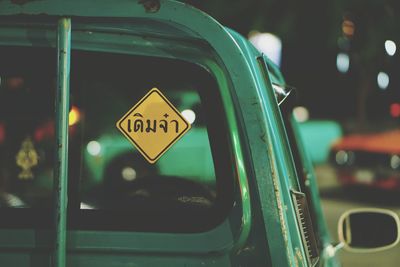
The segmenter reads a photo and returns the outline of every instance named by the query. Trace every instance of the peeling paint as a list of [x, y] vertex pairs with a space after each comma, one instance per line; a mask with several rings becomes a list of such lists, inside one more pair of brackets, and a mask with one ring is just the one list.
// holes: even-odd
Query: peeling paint
[[275, 163], [275, 159], [272, 152], [273, 150], [272, 146], [272, 142], [269, 142], [269, 152], [270, 158], [269, 156], [272, 173], [271, 172], [274, 189], [275, 195], [277, 202], [279, 218], [283, 237], [284, 237], [285, 244], [286, 248], [286, 252], [290, 267], [291, 266], [293, 266], [291, 256], [289, 252], [288, 245], [288, 232], [286, 227], [286, 223], [284, 219], [284, 215], [281, 199], [281, 195], [278, 182], [277, 172], [277, 168]]
[[154, 13], [158, 11], [159, 11], [161, 5], [159, 0], [139, 0], [138, 3], [143, 5], [144, 8], [147, 13]]
[[301, 262], [301, 266], [303, 267], [305, 266], [304, 263], [304, 259], [301, 252], [299, 248], [296, 247], [295, 249], [296, 255], [295, 259], [296, 263], [296, 266], [300, 266], [299, 264], [299, 260]]

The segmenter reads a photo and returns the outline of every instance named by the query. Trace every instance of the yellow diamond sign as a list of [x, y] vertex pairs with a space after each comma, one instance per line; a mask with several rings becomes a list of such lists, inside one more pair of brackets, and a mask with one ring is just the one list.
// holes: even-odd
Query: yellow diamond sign
[[117, 122], [116, 126], [124, 135], [140, 152], [146, 159], [149, 163], [154, 163], [177, 141], [190, 129], [190, 125], [181, 114], [157, 88], [153, 88]]

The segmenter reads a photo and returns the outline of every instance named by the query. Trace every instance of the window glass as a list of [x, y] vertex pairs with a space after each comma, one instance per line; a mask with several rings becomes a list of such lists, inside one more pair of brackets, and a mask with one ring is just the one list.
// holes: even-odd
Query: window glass
[[[223, 107], [216, 82], [208, 72], [196, 65], [174, 60], [95, 52], [73, 51], [71, 57], [71, 87], [69, 117], [68, 224], [70, 228], [86, 229], [137, 230], [184, 232], [194, 232], [210, 229], [224, 220], [233, 204], [235, 174]], [[0, 209], [2, 226], [13, 227], [50, 226], [52, 206], [55, 132], [55, 123], [56, 51], [48, 48], [0, 47]], [[191, 124], [191, 129], [179, 140], [154, 164], [149, 163], [117, 128], [116, 124], [151, 88], [158, 88], [176, 108]]]
[[[76, 51], [72, 55], [72, 79], [71, 83], [73, 120], [74, 126], [81, 137], [79, 143], [70, 147], [70, 177], [79, 177], [79, 188], [75, 190], [79, 198], [78, 227], [92, 228], [94, 226], [117, 229], [137, 227], [153, 230], [191, 231], [195, 229], [201, 229], [216, 223], [227, 210], [228, 193], [222, 192], [221, 188], [232, 191], [233, 176], [231, 172], [230, 159], [222, 107], [215, 81], [206, 71], [195, 65], [174, 60], [103, 53]], [[116, 123], [153, 88], [158, 88], [191, 125], [191, 129], [179, 140], [154, 164], [149, 163], [117, 128]], [[163, 225], [159, 222], [156, 218], [163, 221]], [[220, 211], [223, 205], [224, 212]]]
[[54, 132], [54, 101], [56, 60], [55, 51], [47, 49], [31, 48], [0, 47], [0, 208], [19, 207], [48, 207], [51, 202], [52, 191]]

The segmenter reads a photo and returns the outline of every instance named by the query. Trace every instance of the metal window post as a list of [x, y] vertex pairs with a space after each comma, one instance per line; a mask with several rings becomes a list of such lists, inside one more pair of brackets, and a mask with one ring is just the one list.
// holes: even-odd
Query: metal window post
[[69, 90], [70, 68], [71, 36], [71, 18], [60, 18], [58, 22], [57, 37], [57, 79], [56, 104], [55, 102], [56, 112], [55, 122], [56, 128], [56, 148], [55, 157], [54, 180], [54, 188], [55, 200], [54, 211], [55, 233], [54, 240], [53, 267], [66, 267], [66, 241], [67, 207], [68, 151], [68, 131], [69, 99], [70, 95]]

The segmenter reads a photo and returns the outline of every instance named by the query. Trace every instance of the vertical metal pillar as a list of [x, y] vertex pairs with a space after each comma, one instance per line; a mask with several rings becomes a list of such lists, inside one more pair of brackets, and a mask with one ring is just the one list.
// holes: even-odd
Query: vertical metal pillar
[[54, 213], [55, 233], [54, 240], [53, 267], [66, 267], [66, 241], [67, 205], [68, 153], [68, 127], [69, 105], [70, 89], [69, 91], [70, 68], [71, 36], [71, 18], [60, 18], [58, 22], [57, 37], [57, 82], [56, 101], [55, 105], [56, 109], [56, 115], [55, 119], [56, 131], [55, 164], [54, 171], [54, 190], [55, 198]]

